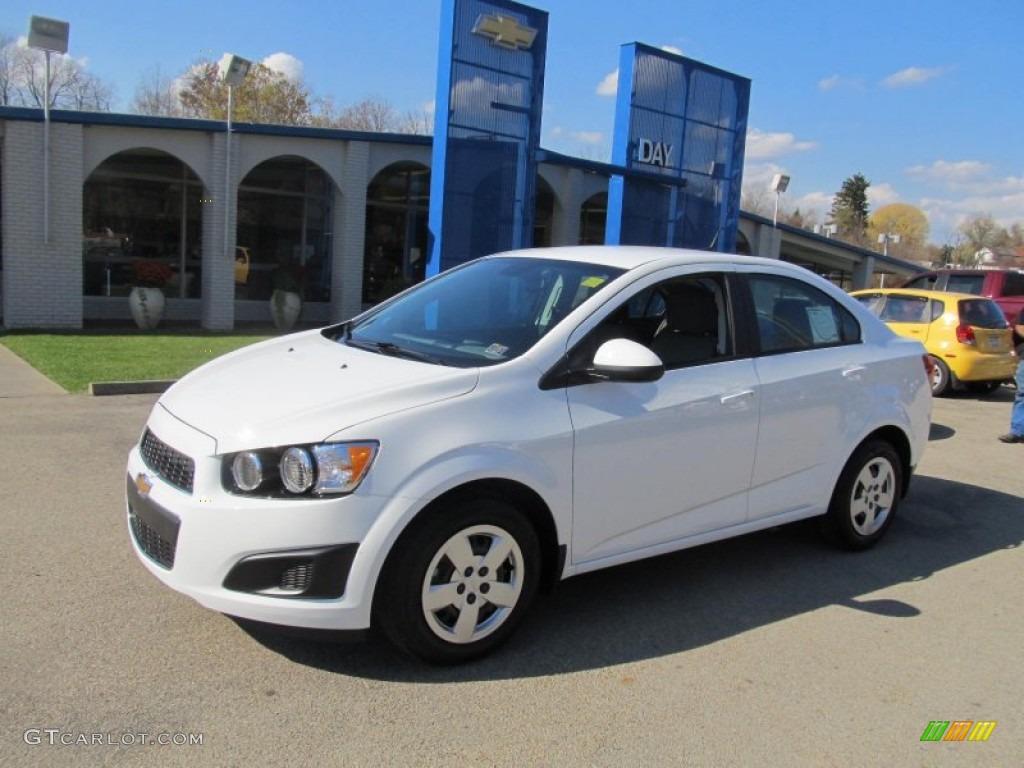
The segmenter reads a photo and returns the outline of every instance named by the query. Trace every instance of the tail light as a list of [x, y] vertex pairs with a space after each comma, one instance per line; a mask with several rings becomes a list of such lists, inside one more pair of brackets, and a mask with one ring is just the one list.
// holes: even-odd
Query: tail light
[[956, 337], [959, 343], [975, 346], [976, 342], [974, 330], [972, 326], [965, 324], [961, 324], [956, 327]]
[[929, 354], [924, 354], [922, 358], [927, 377], [930, 380], [935, 370], [935, 364], [932, 358]]

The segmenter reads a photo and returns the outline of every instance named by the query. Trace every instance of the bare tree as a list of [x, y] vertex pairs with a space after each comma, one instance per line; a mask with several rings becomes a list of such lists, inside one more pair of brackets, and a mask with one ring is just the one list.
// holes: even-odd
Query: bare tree
[[[45, 54], [41, 51], [17, 44], [8, 36], [0, 36], [0, 104], [34, 107], [43, 107], [46, 96]], [[81, 63], [66, 55], [56, 54], [51, 56], [49, 91], [50, 95], [50, 107], [94, 111], [109, 111], [113, 97], [113, 86], [87, 71]]]
[[0, 33], [0, 106], [9, 106], [16, 104], [15, 97], [16, 90], [14, 76], [14, 40], [11, 36]]
[[165, 75], [158, 66], [145, 73], [136, 88], [130, 107], [131, 111], [138, 114], [158, 116], [181, 117], [184, 113], [179, 96], [180, 92], [180, 80], [173, 79]]

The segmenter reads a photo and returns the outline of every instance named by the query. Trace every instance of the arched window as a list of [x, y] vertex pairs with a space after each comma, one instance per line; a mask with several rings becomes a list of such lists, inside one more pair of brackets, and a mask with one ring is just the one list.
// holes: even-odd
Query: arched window
[[536, 179], [535, 206], [535, 212], [533, 242], [533, 247], [551, 247], [551, 231], [555, 201], [553, 189], [545, 179], [538, 175]]
[[581, 206], [580, 214], [579, 243], [583, 245], [603, 245], [605, 241], [605, 232], [607, 217], [608, 196], [606, 192], [600, 192], [589, 197]]
[[366, 205], [366, 255], [364, 261], [363, 302], [376, 303], [410, 285], [423, 280], [428, 256], [427, 245], [430, 182], [430, 168], [414, 162], [401, 162], [390, 165], [378, 173], [368, 185]]
[[116, 154], [104, 161], [89, 175], [83, 186], [83, 294], [93, 296], [125, 296], [131, 290], [137, 266], [147, 263], [163, 263], [169, 276], [162, 288], [167, 296], [177, 298], [199, 298], [201, 289], [202, 225], [203, 186], [196, 174], [182, 161], [165, 152], [152, 149], [134, 149]]
[[251, 170], [239, 184], [236, 244], [236, 263], [248, 264], [248, 268], [235, 268], [236, 299], [267, 300], [276, 287], [299, 293], [304, 301], [319, 302], [329, 301], [331, 280], [333, 183], [327, 174], [316, 164], [298, 156], [281, 156], [263, 162]]

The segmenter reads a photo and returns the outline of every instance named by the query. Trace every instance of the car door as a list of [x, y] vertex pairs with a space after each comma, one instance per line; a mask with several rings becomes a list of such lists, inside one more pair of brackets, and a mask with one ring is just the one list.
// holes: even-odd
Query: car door
[[757, 520], [826, 506], [839, 469], [861, 432], [861, 414], [871, 412], [864, 401], [869, 391], [866, 380], [872, 373], [856, 319], [831, 296], [804, 281], [792, 277], [748, 270], [744, 272], [761, 349], [754, 363], [760, 388], [760, 424], [750, 495], [749, 519]]
[[[758, 426], [758, 388], [752, 359], [737, 352], [727, 275], [722, 273], [676, 271], [640, 281], [595, 327], [581, 327], [570, 340], [570, 347], [594, 350], [605, 339], [623, 336], [676, 357], [659, 380], [652, 382], [595, 382], [567, 388], [568, 404], [574, 431], [572, 562], [576, 565], [613, 558], [624, 561], [651, 547], [671, 548], [671, 542], [744, 522]], [[654, 342], [672, 332], [666, 297], [679, 294], [680, 283], [701, 287], [714, 295], [714, 325], [698, 340], [677, 339], [677, 343]], [[706, 342], [708, 334], [715, 338], [704, 351], [692, 352]]]

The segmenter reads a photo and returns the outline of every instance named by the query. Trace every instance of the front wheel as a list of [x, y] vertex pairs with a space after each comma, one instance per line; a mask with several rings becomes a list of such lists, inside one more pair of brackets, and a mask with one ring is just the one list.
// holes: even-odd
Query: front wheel
[[828, 511], [822, 520], [822, 531], [831, 542], [846, 549], [863, 550], [875, 545], [884, 535], [892, 523], [900, 499], [902, 470], [900, 460], [892, 446], [883, 440], [872, 440], [862, 445], [853, 455], [844, 468], [835, 487]]
[[513, 506], [501, 499], [484, 497], [460, 500], [444, 508], [429, 510], [401, 536], [384, 567], [374, 604], [375, 622], [396, 645], [423, 659], [440, 664], [458, 663], [483, 655], [508, 638], [536, 595], [540, 571], [540, 546], [533, 528]]

